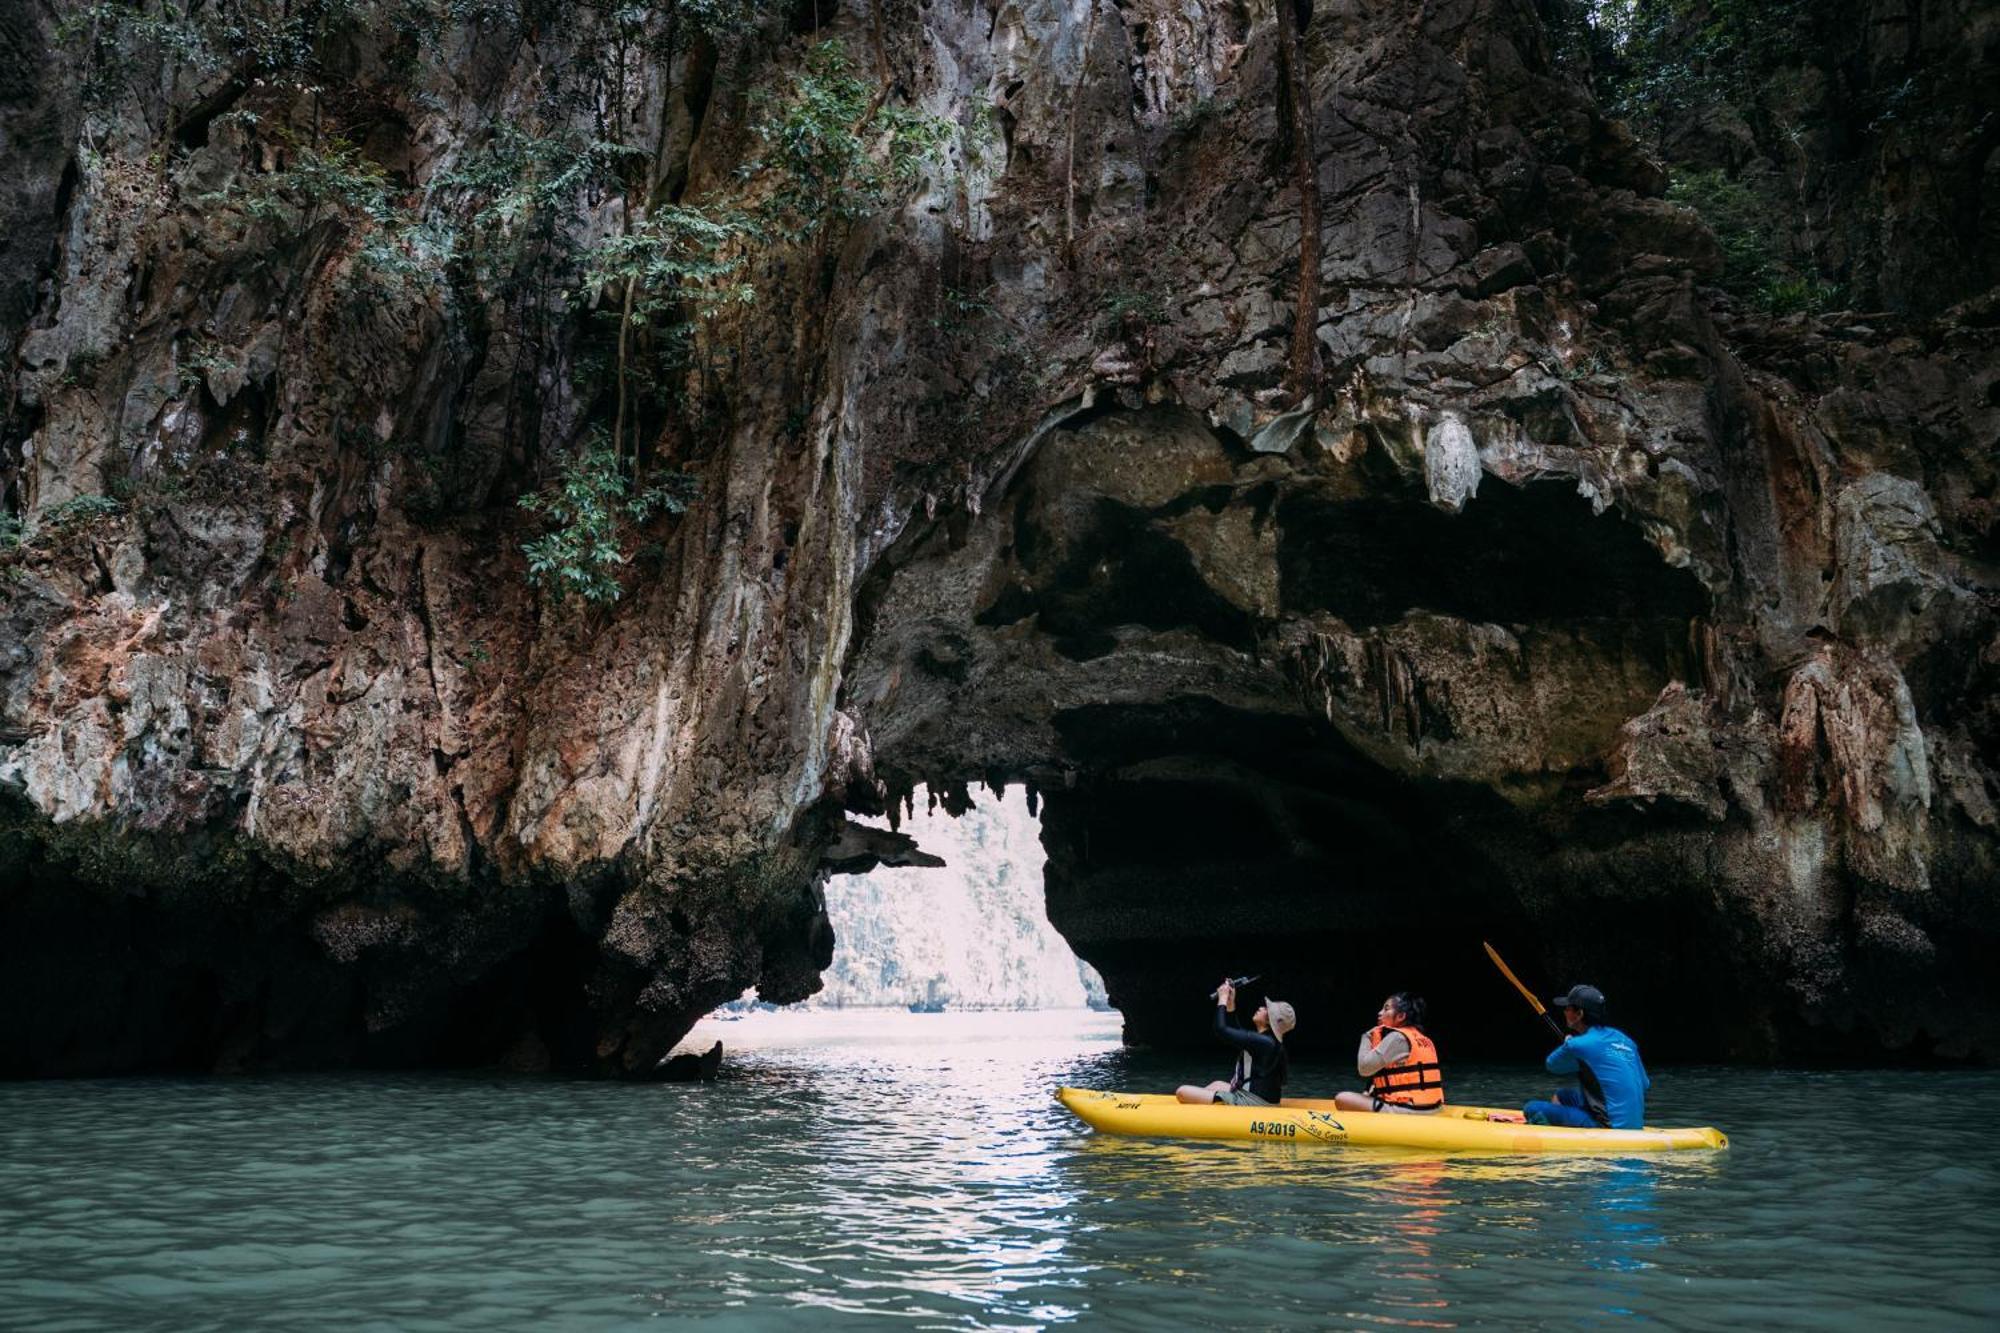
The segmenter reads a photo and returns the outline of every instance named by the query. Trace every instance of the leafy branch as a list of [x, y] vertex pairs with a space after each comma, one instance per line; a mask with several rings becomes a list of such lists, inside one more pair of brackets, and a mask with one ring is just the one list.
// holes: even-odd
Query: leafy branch
[[708, 211], [688, 206], [666, 206], [656, 210], [632, 230], [605, 238], [588, 254], [585, 281], [590, 287], [622, 289], [616, 356], [616, 409], [611, 452], [615, 460], [625, 452], [632, 333], [663, 320], [676, 327], [725, 305], [747, 303], [755, 297], [752, 286], [738, 277], [744, 258], [742, 243], [757, 233], [749, 219], [731, 210]]
[[605, 606], [618, 600], [624, 590], [617, 574], [630, 558], [624, 546], [632, 529], [658, 513], [682, 514], [698, 493], [697, 479], [683, 473], [671, 473], [634, 494], [617, 457], [599, 441], [565, 463], [559, 478], [546, 489], [521, 497], [521, 507], [544, 518], [547, 525], [543, 535], [522, 545], [531, 585], [553, 590], [560, 602], [573, 598]]
[[791, 73], [777, 95], [764, 94], [754, 129], [764, 145], [764, 154], [741, 169], [743, 176], [770, 182], [760, 207], [762, 220], [782, 238], [796, 242], [816, 235], [832, 222], [858, 219], [881, 209], [895, 188], [906, 188], [920, 176], [923, 163], [951, 138], [950, 122], [911, 108], [884, 106], [878, 92], [853, 72], [843, 42], [830, 37], [809, 48], [802, 68]]

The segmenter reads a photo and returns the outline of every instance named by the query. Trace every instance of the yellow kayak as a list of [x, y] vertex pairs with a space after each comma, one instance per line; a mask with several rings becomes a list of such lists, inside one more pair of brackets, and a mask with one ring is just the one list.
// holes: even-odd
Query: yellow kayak
[[1508, 1153], [1623, 1154], [1684, 1149], [1720, 1149], [1728, 1147], [1727, 1136], [1713, 1128], [1582, 1129], [1491, 1121], [1494, 1108], [1449, 1105], [1429, 1115], [1342, 1111], [1331, 1100], [1285, 1099], [1277, 1108], [1182, 1104], [1172, 1096], [1062, 1087], [1055, 1094], [1065, 1107], [1099, 1132], [1156, 1137], [1254, 1140], [1433, 1150], [1464, 1150]]

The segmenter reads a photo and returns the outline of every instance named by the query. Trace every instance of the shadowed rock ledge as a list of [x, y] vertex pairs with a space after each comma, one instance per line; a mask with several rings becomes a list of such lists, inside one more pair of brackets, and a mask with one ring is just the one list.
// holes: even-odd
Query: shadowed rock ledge
[[[56, 61], [0, 89], [12, 203], [0, 305], [11, 348], [0, 492], [27, 527], [0, 576], [0, 1072], [494, 1062], [646, 1076], [699, 1015], [753, 983], [777, 1002], [810, 994], [831, 954], [822, 876], [911, 849], [843, 832], [923, 784], [954, 802], [975, 782], [1031, 784], [1044, 806], [1050, 918], [1105, 978], [1135, 1040], [1171, 1041], [1222, 970], [1263, 971], [1335, 1045], [1389, 985], [1427, 989], [1456, 1052], [1520, 1050], [1520, 1029], [1475, 948], [1487, 936], [1552, 983], [1591, 975], [1662, 1057], [1993, 1059], [2000, 1013], [1984, 961], [2000, 932], [2000, 627], [1995, 591], [2000, 305], [1989, 291], [1938, 314], [1755, 318], [1710, 293], [1717, 247], [1621, 130], [1552, 64], [1536, 7], [1499, 0], [1322, 4], [1306, 30], [1322, 233], [1311, 409], [1285, 387], [1300, 239], [1271, 10], [1258, 5], [818, 5], [721, 38], [647, 48], [620, 69], [650, 192], [690, 202], [726, 197], [756, 154], [758, 102], [822, 34], [842, 35], [888, 106], [923, 109], [950, 130], [907, 193], [813, 242], [761, 245], [747, 270], [758, 296], [692, 326], [699, 368], [644, 455], [700, 482], [687, 513], [650, 519], [613, 607], [562, 607], [527, 582], [519, 504], [610, 410], [583, 367], [606, 352], [591, 306], [484, 279], [352, 299], [374, 223], [360, 217], [291, 229], [236, 203], [307, 134], [347, 134], [424, 217], [465, 223], [447, 180], [506, 117], [599, 114], [549, 97], [596, 47], [587, 23], [450, 28], [428, 46], [379, 23], [333, 34], [315, 92], [186, 69], [86, 112]], [[564, 201], [567, 235], [614, 233], [628, 202], [583, 188]], [[53, 50], [54, 10], [0, 0], [7, 43]]]

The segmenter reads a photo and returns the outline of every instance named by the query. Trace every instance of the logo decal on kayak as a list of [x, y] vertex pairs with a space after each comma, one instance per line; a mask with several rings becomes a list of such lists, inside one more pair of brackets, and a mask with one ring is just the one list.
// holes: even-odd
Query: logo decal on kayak
[[1313, 1138], [1327, 1142], [1344, 1142], [1347, 1137], [1347, 1132], [1343, 1124], [1329, 1114], [1315, 1111], [1306, 1111], [1307, 1118], [1303, 1125], [1305, 1132]]

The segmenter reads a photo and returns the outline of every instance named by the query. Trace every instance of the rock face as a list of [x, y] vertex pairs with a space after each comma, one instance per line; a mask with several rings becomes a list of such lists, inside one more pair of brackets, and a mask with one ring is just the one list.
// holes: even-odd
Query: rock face
[[[699, 1014], [753, 984], [777, 1002], [809, 995], [831, 954], [822, 878], [909, 853], [845, 825], [914, 789], [1029, 783], [1043, 806], [1049, 912], [1145, 1041], [1199, 1030], [1202, 997], [1223, 971], [1258, 971], [1302, 1012], [1301, 1037], [1343, 1045], [1385, 988], [1422, 988], [1459, 1053], [1530, 1041], [1476, 950], [1484, 936], [1548, 984], [1595, 980], [1659, 1055], [1995, 1057], [2000, 1023], [1984, 962], [2000, 927], [2000, 611], [1996, 611], [2000, 294], [1921, 319], [1750, 320], [1706, 298], [1716, 246], [1618, 127], [1554, 70], [1534, 7], [1502, 0], [1369, 0], [1319, 7], [1305, 32], [1322, 235], [1311, 403], [1284, 390], [1300, 244], [1272, 11], [1264, 4], [824, 4], [738, 30], [625, 44], [610, 76], [591, 19], [412, 28], [388, 13], [320, 31], [312, 81], [169, 63], [85, 107], [57, 64], [0, 90], [13, 192], [0, 305], [14, 348], [1, 477], [23, 539], [0, 558], [0, 1071], [500, 1060], [646, 1075]], [[585, 381], [616, 291], [561, 270], [563, 253], [624, 229], [637, 195], [580, 186], [539, 203], [547, 284], [424, 269], [416, 231], [394, 241], [416, 276], [384, 283], [382, 198], [430, 224], [469, 227], [468, 162], [509, 123], [602, 125], [607, 85], [651, 198], [724, 201], [757, 182], [759, 108], [824, 34], [843, 35], [883, 106], [929, 114], [946, 128], [886, 207], [799, 240], [766, 235], [747, 268], [757, 295], [692, 323], [686, 390], [640, 455], [700, 481], [686, 515], [652, 520], [613, 607], [576, 608], [529, 586], [520, 545], [538, 530], [518, 506], [612, 409]], [[298, 161], [338, 162], [368, 199], [258, 193]], [[55, 14], [0, 0], [6, 42], [52, 50]]]

